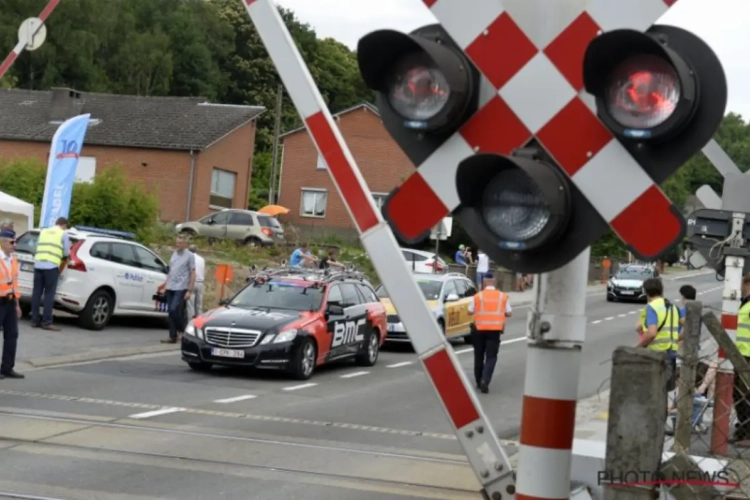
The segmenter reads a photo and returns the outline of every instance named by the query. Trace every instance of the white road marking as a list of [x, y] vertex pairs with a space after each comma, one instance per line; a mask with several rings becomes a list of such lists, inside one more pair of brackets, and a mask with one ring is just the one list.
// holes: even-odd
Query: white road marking
[[604, 318], [604, 321], [609, 321], [614, 319], [613, 315], [612, 317], [610, 317]]
[[312, 387], [317, 385], [317, 383], [308, 383], [304, 384], [293, 386], [283, 388], [284, 391], [293, 391], [302, 389]]
[[340, 378], [352, 378], [360, 376], [366, 375], [370, 372], [366, 371], [359, 371], [361, 372], [356, 372], [347, 374], [345, 375], [341, 375]]
[[468, 348], [460, 350], [454, 352], [458, 355], [470, 352], [473, 352], [473, 348]]
[[157, 410], [130, 415], [128, 418], [137, 419], [144, 419], [152, 417], [174, 413], [179, 412], [185, 411], [185, 408], [171, 407], [167, 408], [164, 408]]
[[639, 310], [632, 310], [634, 311], [630, 311], [629, 314], [635, 314], [639, 312]]
[[240, 396], [229, 398], [216, 400], [213, 402], [217, 403], [224, 404], [237, 402], [256, 398], [258, 396], [254, 395], [242, 395], [244, 396]]
[[591, 324], [598, 324], [602, 322], [602, 320], [598, 320], [591, 322]]
[[[519, 337], [506, 340], [501, 338], [501, 349], [503, 345], [515, 343], [528, 340], [526, 336], [522, 337]], [[474, 351], [473, 347], [469, 347], [471, 348], [467, 348], [453, 352], [457, 355], [468, 353]]]
[[413, 362], [411, 361], [407, 361], [405, 362], [401, 362], [385, 366], [388, 368], [394, 368], [401, 367], [413, 364]]
[[621, 318], [626, 317], [626, 314], [619, 314], [618, 317]]

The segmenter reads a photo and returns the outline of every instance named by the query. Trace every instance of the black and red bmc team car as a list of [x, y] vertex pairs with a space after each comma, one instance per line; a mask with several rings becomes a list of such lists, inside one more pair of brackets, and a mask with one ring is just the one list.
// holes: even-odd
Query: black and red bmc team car
[[329, 362], [350, 358], [362, 366], [373, 366], [377, 361], [380, 347], [385, 341], [387, 330], [386, 310], [364, 275], [353, 271], [338, 272], [303, 269], [279, 269], [259, 272], [250, 278], [246, 287], [219, 307], [205, 313], [189, 323], [182, 338], [182, 358], [193, 370], [210, 370], [213, 365], [240, 366], [284, 370], [297, 379], [308, 380], [317, 367]]

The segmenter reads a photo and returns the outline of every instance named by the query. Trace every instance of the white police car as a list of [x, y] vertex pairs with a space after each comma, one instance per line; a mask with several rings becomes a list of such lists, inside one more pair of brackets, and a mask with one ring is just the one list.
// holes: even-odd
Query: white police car
[[[130, 240], [135, 236], [129, 233], [91, 228], [78, 227], [68, 230], [71, 248], [68, 266], [61, 275], [56, 291], [55, 308], [78, 316], [82, 327], [93, 330], [102, 330], [114, 315], [166, 317], [166, 305], [152, 300], [159, 286], [165, 283], [168, 269], [167, 264], [147, 247]], [[19, 284], [21, 293], [21, 306], [25, 315], [31, 311], [34, 257], [40, 229], [33, 229], [19, 236], [16, 241], [16, 253], [20, 266]]]

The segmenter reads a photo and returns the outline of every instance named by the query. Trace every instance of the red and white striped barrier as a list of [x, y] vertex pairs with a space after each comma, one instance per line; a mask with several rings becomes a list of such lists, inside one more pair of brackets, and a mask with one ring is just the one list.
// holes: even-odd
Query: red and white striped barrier
[[[733, 393], [734, 371], [722, 348], [719, 348], [719, 369], [717, 373], [711, 440], [711, 453], [717, 455], [726, 455], [728, 450], [728, 444], [731, 433], [731, 417], [733, 405]], [[725, 329], [734, 342], [736, 339], [736, 334], [740, 304], [742, 297], [742, 285], [744, 258], [729, 256], [725, 260], [724, 285], [722, 300], [721, 326]], [[744, 397], [750, 397], [749, 393]]]
[[507, 457], [466, 378], [455, 355], [441, 332], [412, 275], [390, 228], [384, 221], [359, 170], [275, 6], [271, 0], [242, 0], [251, 18], [316, 146], [328, 166], [328, 170], [361, 236], [361, 240], [399, 313], [411, 340], [481, 484], [488, 495], [499, 494], [503, 498], [514, 489], [512, 473]]

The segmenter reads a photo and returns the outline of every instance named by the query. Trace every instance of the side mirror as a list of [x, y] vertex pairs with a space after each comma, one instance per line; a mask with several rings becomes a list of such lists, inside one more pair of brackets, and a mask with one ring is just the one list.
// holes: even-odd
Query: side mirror
[[255, 272], [257, 270], [257, 266], [254, 264], [253, 263], [250, 267], [250, 271]]
[[457, 294], [453, 293], [451, 293], [445, 298], [445, 302], [454, 302], [459, 300], [459, 296]]
[[225, 306], [229, 305], [230, 301], [230, 299], [226, 298], [219, 300], [219, 306]]
[[338, 305], [333, 304], [329, 304], [327, 308], [327, 312], [331, 315], [337, 316], [342, 315], [344, 315], [344, 308]]
[[164, 270], [165, 274], [168, 274], [170, 269], [170, 266], [165, 264], [164, 265]]
[[286, 259], [282, 259], [281, 264], [282, 267], [285, 267], [287, 265], [287, 261]]

